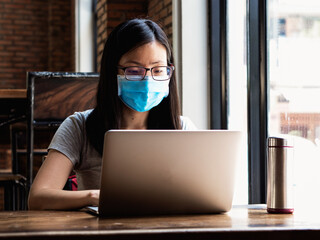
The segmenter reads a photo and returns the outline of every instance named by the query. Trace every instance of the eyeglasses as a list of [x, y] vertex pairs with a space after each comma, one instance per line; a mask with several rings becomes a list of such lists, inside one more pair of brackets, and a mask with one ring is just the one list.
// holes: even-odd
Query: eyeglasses
[[152, 76], [154, 80], [158, 81], [162, 81], [169, 80], [171, 77], [174, 70], [174, 66], [157, 66], [152, 68], [148, 68], [137, 66], [134, 66], [130, 67], [119, 67], [119, 69], [123, 70], [125, 75], [125, 79], [132, 81], [140, 81], [144, 79], [146, 75], [147, 71], [150, 71]]

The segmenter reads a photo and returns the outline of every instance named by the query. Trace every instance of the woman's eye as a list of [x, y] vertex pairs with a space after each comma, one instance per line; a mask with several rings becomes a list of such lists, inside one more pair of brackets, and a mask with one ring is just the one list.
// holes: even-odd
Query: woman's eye
[[128, 75], [144, 75], [145, 71], [145, 69], [144, 68], [136, 67], [130, 67], [126, 69], [125, 73]]
[[126, 72], [130, 74], [135, 74], [139, 72], [135, 70], [130, 70]]
[[158, 68], [157, 69], [153, 69], [153, 74], [156, 75], [164, 75], [165, 73], [164, 74], [164, 69]]

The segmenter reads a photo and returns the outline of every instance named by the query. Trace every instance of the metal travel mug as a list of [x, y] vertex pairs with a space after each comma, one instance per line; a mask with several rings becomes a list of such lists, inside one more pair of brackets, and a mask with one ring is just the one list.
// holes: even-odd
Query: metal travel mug
[[293, 204], [293, 150], [293, 141], [285, 138], [270, 137], [268, 138], [267, 155], [267, 211], [270, 213], [293, 213], [294, 209]]

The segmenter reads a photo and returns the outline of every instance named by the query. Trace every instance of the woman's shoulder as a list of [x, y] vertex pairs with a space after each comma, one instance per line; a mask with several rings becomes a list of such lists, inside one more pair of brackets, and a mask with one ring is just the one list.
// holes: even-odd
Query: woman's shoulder
[[94, 109], [91, 109], [87, 110], [79, 112], [75, 112], [67, 118], [72, 118], [80, 120], [86, 120], [87, 118], [93, 110]]
[[58, 129], [55, 134], [49, 146], [49, 149], [54, 149], [62, 153], [68, 157], [74, 165], [80, 162], [81, 154], [87, 141], [86, 138], [85, 123], [87, 118], [92, 111], [93, 110], [86, 110], [88, 111], [76, 112], [68, 117], [67, 117]]
[[71, 115], [70, 115], [65, 119], [60, 127], [60, 131], [62, 131], [64, 129], [68, 131], [70, 130], [72, 131], [76, 129], [79, 130], [83, 131], [84, 127], [85, 129], [86, 120], [92, 111], [92, 109], [90, 109], [88, 110], [79, 112], [75, 112]]
[[180, 116], [181, 124], [182, 131], [183, 130], [197, 130], [197, 128], [194, 124], [189, 117], [184, 116]]
[[66, 121], [71, 123], [71, 122], [75, 124], [75, 123], [79, 124], [83, 124], [87, 121], [86, 120], [90, 114], [93, 110], [94, 109], [90, 109], [88, 110], [79, 112], [75, 112], [71, 115], [66, 118]]

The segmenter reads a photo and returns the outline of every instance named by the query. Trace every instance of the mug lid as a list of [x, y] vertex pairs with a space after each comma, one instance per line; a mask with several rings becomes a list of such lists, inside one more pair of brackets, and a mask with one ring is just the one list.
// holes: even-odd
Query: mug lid
[[271, 147], [293, 147], [293, 139], [289, 137], [290, 138], [273, 137], [269, 137], [268, 140], [268, 146]]

